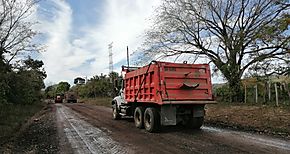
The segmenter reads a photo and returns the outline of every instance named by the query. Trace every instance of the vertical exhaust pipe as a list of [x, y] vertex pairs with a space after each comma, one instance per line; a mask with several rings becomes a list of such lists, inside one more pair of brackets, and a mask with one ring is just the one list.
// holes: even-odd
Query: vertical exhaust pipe
[[127, 45], [127, 60], [128, 70], [129, 68], [129, 50]]

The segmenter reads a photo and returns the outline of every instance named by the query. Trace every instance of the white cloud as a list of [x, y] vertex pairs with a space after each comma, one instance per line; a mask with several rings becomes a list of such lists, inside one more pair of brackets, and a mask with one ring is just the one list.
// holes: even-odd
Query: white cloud
[[[108, 66], [108, 44], [113, 42], [113, 59], [114, 63], [120, 62], [122, 60], [126, 57], [126, 47], [128, 44], [131, 54], [142, 42], [142, 35], [144, 31], [150, 24], [148, 20], [152, 13], [154, 9], [159, 3], [159, 1], [153, 0], [139, 0], [135, 1], [129, 0], [107, 0], [106, 2], [105, 11], [102, 15], [104, 20], [101, 24], [91, 28], [84, 30], [88, 35], [86, 37], [96, 41], [95, 48], [98, 49], [96, 56], [96, 60], [93, 66], [94, 70], [102, 71], [106, 73], [109, 71], [106, 69]], [[115, 68], [116, 70], [120, 70], [120, 68]]]
[[67, 70], [68, 68], [66, 64], [65, 65], [65, 60], [70, 52], [69, 35], [71, 24], [71, 19], [72, 11], [68, 5], [63, 1], [51, 1], [53, 2], [56, 9], [56, 12], [51, 11], [48, 13], [51, 13], [53, 18], [49, 21], [45, 19], [40, 19], [41, 23], [40, 27], [40, 31], [47, 35], [47, 40], [46, 44], [48, 47], [47, 46], [47, 51], [41, 56], [43, 56], [43, 60], [45, 64], [45, 69], [47, 73], [49, 82], [57, 82], [57, 80], [59, 80], [63, 79], [61, 75], [67, 74], [71, 75], [74, 73]]
[[[41, 55], [45, 65], [45, 69], [48, 75], [48, 77], [45, 82], [48, 83], [57, 83], [60, 81], [67, 81], [71, 83], [76, 76], [91, 76], [102, 73], [108, 73], [108, 44], [114, 41], [113, 45], [114, 63], [119, 62], [126, 57], [126, 46], [129, 46], [131, 53], [142, 43], [142, 35], [145, 29], [150, 25], [148, 20], [155, 8], [160, 2], [156, 0], [138, 0], [134, 1], [130, 0], [106, 0], [102, 14], [97, 14], [94, 16], [103, 19], [96, 25], [78, 27], [82, 34], [82, 36], [78, 36], [74, 31], [73, 26], [73, 11], [69, 4], [66, 1], [52, 0], [53, 9], [41, 8], [44, 15], [43, 16], [39, 15], [38, 17], [41, 23], [38, 28], [42, 32], [47, 36], [47, 51]], [[90, 63], [85, 62], [92, 59], [96, 59]], [[119, 71], [119, 68], [114, 68]]]

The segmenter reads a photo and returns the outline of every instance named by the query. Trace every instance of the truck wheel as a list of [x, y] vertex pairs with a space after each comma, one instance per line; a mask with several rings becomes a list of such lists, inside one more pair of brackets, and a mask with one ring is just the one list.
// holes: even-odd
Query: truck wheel
[[134, 119], [135, 125], [136, 127], [142, 129], [140, 128], [144, 128], [144, 117], [143, 119], [144, 115], [144, 107], [140, 107], [142, 106], [138, 107], [137, 107], [134, 112]]
[[204, 117], [191, 117], [188, 121], [186, 125], [188, 128], [199, 129], [201, 129], [199, 128], [203, 125], [204, 119]]
[[112, 107], [113, 112], [112, 110], [113, 114], [113, 118], [114, 120], [118, 120], [121, 119], [121, 114], [120, 116], [119, 112], [117, 108], [117, 104], [114, 104]]
[[160, 116], [158, 112], [155, 108], [150, 108], [152, 107], [145, 109], [144, 118], [144, 124], [146, 131], [151, 132], [155, 132], [159, 131], [160, 127]]

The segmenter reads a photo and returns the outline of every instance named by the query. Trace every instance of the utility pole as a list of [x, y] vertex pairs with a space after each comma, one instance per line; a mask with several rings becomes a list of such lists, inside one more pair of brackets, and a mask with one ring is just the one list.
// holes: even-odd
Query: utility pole
[[108, 45], [109, 57], [109, 74], [113, 72], [113, 55], [112, 50], [113, 46], [113, 42], [112, 42]]
[[109, 76], [111, 73], [110, 82], [112, 85], [112, 97], [115, 97], [116, 95], [115, 89], [115, 85], [113, 71], [113, 54], [112, 50], [113, 46], [113, 42], [112, 42], [108, 45], [109, 57]]
[[127, 60], [128, 70], [129, 68], [129, 49], [127, 45]]

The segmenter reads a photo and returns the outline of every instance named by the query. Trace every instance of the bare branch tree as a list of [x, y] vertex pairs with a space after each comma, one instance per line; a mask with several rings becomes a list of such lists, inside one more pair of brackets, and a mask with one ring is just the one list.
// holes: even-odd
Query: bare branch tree
[[187, 53], [202, 55], [206, 55], [222, 73], [228, 81], [232, 91], [232, 101], [238, 101], [242, 100], [241, 84], [241, 78], [246, 70], [250, 67], [259, 62], [270, 59], [283, 59], [288, 58], [290, 45], [289, 26], [289, 0], [164, 0], [162, 5], [158, 9], [158, 11], [154, 26], [147, 32], [147, 38], [144, 44], [146, 48], [144, 54], [150, 55], [164, 53], [169, 56]]
[[0, 3], [0, 52], [1, 60], [8, 66], [21, 52], [38, 51], [42, 48], [37, 44], [32, 42], [34, 37], [36, 36], [37, 32], [33, 30], [32, 26], [37, 23], [28, 19], [32, 14], [34, 10], [34, 6], [39, 1], [33, 0], [1, 0]]

